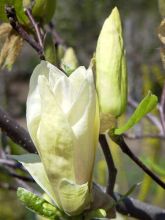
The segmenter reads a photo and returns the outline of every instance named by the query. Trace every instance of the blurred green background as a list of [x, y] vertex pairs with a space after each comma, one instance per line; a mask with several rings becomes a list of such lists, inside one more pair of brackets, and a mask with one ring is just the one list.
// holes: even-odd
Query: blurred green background
[[[129, 0], [125, 1], [119, 0], [95, 0], [58, 0], [57, 7], [53, 22], [57, 31], [64, 40], [65, 44], [74, 48], [78, 57], [79, 65], [84, 65], [88, 67], [91, 58], [95, 50], [97, 38], [104, 20], [110, 13], [114, 6], [118, 6], [121, 14], [123, 25], [125, 46], [127, 54], [127, 58], [129, 81], [129, 95], [139, 102], [149, 89], [160, 98], [161, 90], [165, 79], [165, 75], [160, 58], [160, 42], [157, 36], [157, 29], [161, 21], [161, 16], [159, 12], [158, 3], [156, 0]], [[30, 75], [35, 66], [39, 61], [34, 51], [29, 46], [25, 45], [12, 71], [2, 70], [0, 77], [0, 105], [4, 107], [20, 124], [26, 127], [25, 116], [25, 105], [28, 89], [28, 83]], [[147, 176], [126, 156], [112, 143], [110, 143], [111, 148], [117, 169], [118, 169], [117, 180], [115, 188], [119, 193], [126, 193], [133, 184], [141, 182], [141, 185], [133, 192], [132, 196], [146, 202], [165, 208], [165, 192], [159, 187]], [[165, 180], [165, 171], [163, 172], [165, 165], [165, 141], [157, 139], [141, 139], [137, 140], [127, 140], [133, 151], [160, 176]], [[23, 219], [28, 220], [37, 219], [34, 215], [23, 207], [17, 199], [14, 191], [3, 190], [0, 190], [0, 220], [19, 220]], [[106, 185], [107, 179], [107, 168], [100, 148], [97, 154], [95, 170], [95, 180], [102, 185]], [[130, 131], [130, 134], [135, 134], [139, 135], [144, 134], [157, 133], [157, 129], [145, 119]], [[121, 117], [119, 124], [126, 120], [128, 116], [132, 113], [133, 109], [128, 106], [127, 113]], [[4, 172], [0, 172], [0, 181], [7, 181], [13, 182], [13, 179], [5, 176]], [[14, 146], [11, 151], [12, 153], [21, 152], [20, 148]], [[152, 114], [158, 114], [155, 110]]]

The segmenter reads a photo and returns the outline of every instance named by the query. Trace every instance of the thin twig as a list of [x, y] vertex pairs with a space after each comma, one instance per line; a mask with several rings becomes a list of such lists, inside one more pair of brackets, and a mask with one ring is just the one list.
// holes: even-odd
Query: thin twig
[[32, 13], [31, 9], [27, 8], [26, 7], [25, 12], [29, 19], [35, 30], [37, 39], [39, 44], [42, 49], [43, 49], [43, 44], [42, 37], [39, 25], [38, 24], [34, 19]]
[[126, 154], [147, 174], [160, 186], [164, 189], [165, 189], [165, 183], [156, 175], [140, 160], [135, 155], [129, 148], [127, 144], [125, 142], [122, 136], [121, 135], [117, 135], [111, 134], [111, 137], [114, 142], [118, 144], [118, 145], [125, 154]]
[[108, 180], [108, 184], [106, 192], [113, 197], [113, 192], [115, 184], [117, 172], [117, 170], [114, 163], [110, 149], [106, 139], [105, 135], [101, 134], [99, 137], [100, 144], [102, 148], [106, 161], [108, 169], [108, 173], [109, 177]]
[[31, 37], [24, 29], [23, 27], [18, 21], [16, 14], [15, 9], [12, 7], [7, 6], [6, 9], [6, 13], [10, 23], [14, 30], [26, 41], [36, 50], [39, 55], [40, 59], [45, 59], [43, 53], [43, 48], [32, 38]]

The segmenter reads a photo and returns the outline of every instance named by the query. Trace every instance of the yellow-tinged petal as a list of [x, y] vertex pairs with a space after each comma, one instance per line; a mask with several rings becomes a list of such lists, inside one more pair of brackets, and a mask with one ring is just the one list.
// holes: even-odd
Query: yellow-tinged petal
[[[57, 190], [59, 182], [64, 177], [72, 181], [75, 181], [73, 166], [74, 144], [74, 136], [71, 128], [64, 114], [57, 103], [54, 95], [50, 89], [47, 79], [43, 76], [39, 76], [39, 86], [40, 94], [42, 98], [41, 103], [41, 118], [37, 134], [37, 139], [39, 152], [40, 156], [45, 168], [48, 177], [56, 196], [58, 195]], [[59, 201], [57, 197], [57, 203]]]

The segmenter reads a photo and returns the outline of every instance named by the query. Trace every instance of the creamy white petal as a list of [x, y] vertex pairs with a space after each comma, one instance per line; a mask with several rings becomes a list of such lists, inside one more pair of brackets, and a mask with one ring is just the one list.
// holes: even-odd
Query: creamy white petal
[[[77, 121], [72, 127], [74, 133], [76, 137], [77, 143], [76, 145], [74, 165], [75, 166], [76, 180], [79, 184], [82, 184], [90, 180], [91, 180], [91, 178], [93, 167], [95, 156], [95, 152], [97, 144], [98, 137], [99, 117], [97, 106], [97, 99], [95, 90], [93, 82], [93, 76], [91, 71], [89, 71], [88, 74], [88, 85], [86, 89], [82, 95], [86, 96], [84, 100], [85, 104], [85, 108], [81, 115], [81, 117]], [[72, 109], [71, 113], [77, 112], [77, 109], [78, 111], [81, 104], [81, 102], [80, 97], [78, 97], [77, 101], [80, 105], [75, 105]], [[74, 115], [71, 116], [74, 117]]]
[[74, 101], [73, 97], [72, 88], [69, 80], [68, 77], [61, 77], [54, 86], [53, 91], [54, 95], [56, 96], [56, 100], [63, 111], [65, 113], [67, 113], [71, 107], [73, 101]]
[[53, 91], [54, 86], [57, 82], [59, 79], [64, 78], [68, 78], [63, 72], [53, 65], [47, 62], [47, 66], [49, 70], [49, 83]]
[[85, 80], [82, 85], [81, 85], [76, 97], [75, 98], [74, 102], [73, 102], [71, 107], [69, 111], [67, 112], [67, 116], [70, 126], [73, 127], [81, 118], [85, 111], [89, 98], [89, 91], [88, 87], [89, 88], [88, 82], [89, 81]]
[[77, 96], [77, 94], [79, 91], [81, 86], [86, 78], [86, 74], [87, 72], [85, 67], [83, 66], [78, 67], [69, 77], [69, 80], [71, 84], [72, 90], [74, 91], [74, 95]]

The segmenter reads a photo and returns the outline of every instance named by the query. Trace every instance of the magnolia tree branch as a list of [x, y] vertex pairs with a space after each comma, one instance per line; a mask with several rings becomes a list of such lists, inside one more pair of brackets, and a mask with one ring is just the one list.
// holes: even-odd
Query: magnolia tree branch
[[26, 150], [31, 153], [33, 153], [35, 152], [35, 148], [31, 139], [29, 135], [26, 130], [22, 127], [14, 120], [3, 110], [0, 107], [0, 126], [2, 130], [6, 132], [6, 133], [13, 141], [19, 145], [20, 145]]
[[108, 184], [106, 192], [113, 197], [114, 197], [114, 193], [113, 192], [115, 184], [117, 172], [117, 170], [114, 163], [110, 149], [110, 148], [106, 139], [105, 135], [101, 134], [99, 137], [100, 144], [102, 148], [106, 161], [108, 168], [108, 173], [109, 177], [108, 180]]
[[46, 59], [44, 58], [43, 49], [40, 44], [33, 39], [26, 31], [24, 28], [19, 22], [16, 15], [15, 9], [12, 7], [6, 6], [6, 13], [10, 23], [14, 30], [30, 45], [36, 50], [39, 55], [40, 59]]
[[136, 156], [129, 148], [125, 141], [124, 142], [124, 138], [120, 135], [113, 135], [112, 133], [111, 137], [113, 141], [117, 144], [118, 144], [118, 145], [124, 153], [128, 155], [140, 168], [147, 174], [160, 186], [164, 189], [165, 189], [165, 183], [156, 175], [140, 160]]
[[165, 209], [162, 209], [158, 207], [152, 205], [146, 204], [148, 203], [141, 202], [131, 197], [125, 197], [123, 200], [121, 195], [117, 193], [115, 193], [116, 200], [118, 200], [122, 199], [122, 201], [118, 204], [117, 204], [116, 208], [118, 212], [124, 215], [128, 215], [128, 216], [143, 220], [164, 220], [165, 218]]

